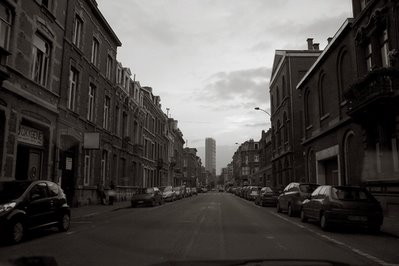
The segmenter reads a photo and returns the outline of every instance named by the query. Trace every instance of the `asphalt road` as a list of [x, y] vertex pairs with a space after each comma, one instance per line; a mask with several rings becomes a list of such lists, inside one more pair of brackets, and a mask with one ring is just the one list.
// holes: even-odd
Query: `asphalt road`
[[174, 260], [224, 260], [247, 259], [303, 259], [332, 260], [357, 265], [390, 265], [399, 262], [399, 241], [397, 237], [383, 234], [375, 235], [360, 231], [336, 230], [332, 232], [324, 232], [314, 223], [302, 224], [298, 218], [292, 218], [284, 214], [277, 214], [274, 208], [265, 208], [227, 193], [207, 193], [152, 208], [125, 208], [80, 219], [75, 219], [69, 232], [59, 233], [54, 230], [42, 230], [35, 232], [23, 243], [13, 246], [0, 246], [0, 260], [22, 256], [44, 255], [54, 256], [60, 265], [147, 265]]

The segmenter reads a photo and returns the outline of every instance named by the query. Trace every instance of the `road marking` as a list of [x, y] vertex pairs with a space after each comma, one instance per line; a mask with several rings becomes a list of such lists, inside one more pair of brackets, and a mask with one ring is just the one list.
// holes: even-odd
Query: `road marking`
[[73, 221], [70, 223], [77, 224], [90, 224], [93, 222], [89, 221]]
[[369, 254], [342, 242], [324, 234], [318, 232], [310, 228], [300, 224], [287, 218], [273, 212], [269, 211], [269, 213], [279, 218], [297, 226], [301, 228], [309, 231], [319, 236], [320, 237], [325, 239], [338, 245], [346, 248], [357, 254], [375, 262], [381, 265], [388, 266], [390, 266], [399, 265], [399, 264], [388, 263], [383, 260], [379, 258]]
[[68, 235], [71, 235], [75, 233], [77, 231], [70, 231], [65, 233]]

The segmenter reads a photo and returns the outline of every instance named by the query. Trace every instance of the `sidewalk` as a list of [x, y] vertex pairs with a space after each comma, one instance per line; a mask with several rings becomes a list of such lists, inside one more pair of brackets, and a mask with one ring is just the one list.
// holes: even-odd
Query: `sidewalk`
[[88, 205], [79, 207], [75, 207], [71, 208], [71, 213], [72, 219], [75, 219], [88, 217], [95, 216], [99, 214], [112, 211], [121, 208], [125, 208], [130, 206], [130, 201], [122, 201], [120, 202], [116, 202], [115, 201], [113, 205], [102, 205], [98, 204], [94, 205]]

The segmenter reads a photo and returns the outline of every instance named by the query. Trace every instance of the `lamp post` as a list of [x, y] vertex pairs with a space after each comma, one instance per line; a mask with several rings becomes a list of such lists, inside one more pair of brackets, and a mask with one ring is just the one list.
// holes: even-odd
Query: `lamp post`
[[258, 107], [256, 107], [253, 109], [262, 111], [271, 117], [271, 114], [267, 111]]

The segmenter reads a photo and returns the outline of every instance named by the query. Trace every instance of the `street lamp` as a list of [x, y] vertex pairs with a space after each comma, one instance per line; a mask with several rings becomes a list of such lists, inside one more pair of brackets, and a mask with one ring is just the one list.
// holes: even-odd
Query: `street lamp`
[[253, 109], [263, 111], [264, 112], [271, 117], [271, 114], [267, 111], [258, 107], [256, 107]]

